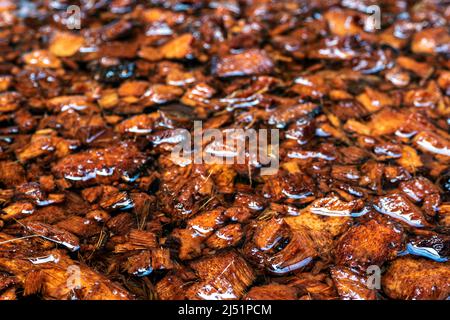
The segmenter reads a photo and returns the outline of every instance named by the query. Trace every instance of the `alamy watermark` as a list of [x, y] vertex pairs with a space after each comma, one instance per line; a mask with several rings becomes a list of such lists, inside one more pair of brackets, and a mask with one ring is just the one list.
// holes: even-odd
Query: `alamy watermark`
[[221, 130], [219, 129], [203, 129], [201, 121], [194, 121], [194, 127], [192, 132], [185, 129], [177, 129], [176, 135], [180, 136], [179, 142], [173, 149], [171, 155], [171, 160], [180, 165], [195, 164], [232, 164], [247, 165], [259, 168], [261, 175], [273, 175], [278, 171], [279, 165], [279, 129], [249, 129], [233, 128]]

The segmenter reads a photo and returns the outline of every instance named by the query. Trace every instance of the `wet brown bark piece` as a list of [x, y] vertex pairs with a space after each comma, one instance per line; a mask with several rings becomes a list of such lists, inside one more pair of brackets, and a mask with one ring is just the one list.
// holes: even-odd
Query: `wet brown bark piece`
[[344, 300], [376, 300], [376, 292], [375, 288], [370, 289], [370, 284], [368, 280], [368, 276], [364, 272], [361, 274], [358, 273], [349, 268], [343, 267], [335, 267], [331, 269], [331, 274], [337, 290], [340, 297]]
[[265, 51], [252, 49], [244, 52], [225, 56], [219, 58], [217, 64], [214, 68], [214, 72], [220, 77], [244, 76], [247, 75], [257, 75], [270, 73], [274, 67], [273, 62]]
[[253, 287], [243, 298], [245, 300], [295, 300], [297, 297], [297, 293], [295, 289], [286, 285], [274, 284], [268, 284], [266, 285]]
[[188, 298], [212, 300], [234, 299], [242, 297], [245, 290], [255, 280], [255, 275], [253, 271], [246, 261], [239, 255], [236, 252], [232, 251], [211, 257], [207, 257], [190, 263], [192, 267], [201, 280], [199, 283], [193, 285], [188, 289], [187, 294]]

